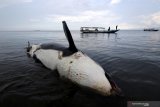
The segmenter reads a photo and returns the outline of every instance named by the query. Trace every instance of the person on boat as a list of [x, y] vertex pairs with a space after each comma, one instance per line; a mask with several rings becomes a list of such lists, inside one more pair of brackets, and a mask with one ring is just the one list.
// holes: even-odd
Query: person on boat
[[95, 31], [98, 32], [98, 29], [96, 27]]
[[116, 29], [117, 31], [118, 26], [117, 24]]
[[108, 31], [110, 31], [110, 27], [109, 26]]
[[80, 31], [83, 31], [83, 28], [81, 27]]

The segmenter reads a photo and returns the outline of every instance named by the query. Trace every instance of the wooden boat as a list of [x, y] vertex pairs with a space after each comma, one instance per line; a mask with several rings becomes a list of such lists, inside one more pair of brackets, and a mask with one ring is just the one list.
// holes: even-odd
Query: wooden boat
[[80, 33], [116, 33], [116, 32], [120, 30], [118, 28], [117, 30], [118, 25], [117, 27], [116, 25], [116, 30], [110, 30], [110, 26], [107, 31], [106, 29], [105, 31], [105, 28], [103, 27], [81, 27], [80, 31], [82, 32]]

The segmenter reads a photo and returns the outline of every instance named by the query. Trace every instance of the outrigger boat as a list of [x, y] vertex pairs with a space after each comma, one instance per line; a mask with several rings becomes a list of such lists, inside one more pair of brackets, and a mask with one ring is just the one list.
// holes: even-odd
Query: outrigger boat
[[117, 30], [118, 25], [117, 27], [116, 25], [116, 30], [110, 30], [110, 26], [107, 31], [106, 29], [105, 31], [105, 28], [103, 27], [81, 27], [80, 29], [81, 33], [116, 33], [116, 32], [120, 30], [118, 28]]

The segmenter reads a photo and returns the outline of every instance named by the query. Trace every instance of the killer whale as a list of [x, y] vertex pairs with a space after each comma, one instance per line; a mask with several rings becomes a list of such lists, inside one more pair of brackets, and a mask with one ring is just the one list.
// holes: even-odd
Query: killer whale
[[88, 88], [95, 91], [96, 92], [101, 94], [107, 96], [120, 93], [120, 89], [118, 87], [111, 78], [104, 70], [101, 66], [94, 61], [84, 53], [76, 48], [71, 34], [65, 21], [62, 22], [63, 26], [64, 32], [68, 41], [69, 45], [69, 47], [65, 47], [60, 45], [54, 44], [47, 44], [33, 45], [31, 46], [29, 42], [28, 44], [27, 53], [32, 57], [35, 59], [36, 59], [42, 63], [46, 68], [53, 70], [57, 70], [59, 74], [62, 78], [65, 78], [80, 86]]

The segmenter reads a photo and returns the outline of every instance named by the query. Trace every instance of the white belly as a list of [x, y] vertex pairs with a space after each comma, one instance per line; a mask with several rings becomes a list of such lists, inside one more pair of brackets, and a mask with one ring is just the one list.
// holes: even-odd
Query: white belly
[[47, 49], [49, 50], [39, 49], [41, 50], [37, 50], [35, 53], [36, 57], [48, 68], [52, 70], [55, 70], [57, 68], [57, 64], [59, 59], [58, 60], [59, 51], [55, 50], [51, 50]]
[[110, 92], [112, 88], [108, 80], [105, 76], [105, 73], [101, 66], [100, 66], [96, 63], [90, 58], [86, 55], [80, 52], [77, 52], [72, 55], [67, 57], [62, 57], [62, 55], [60, 59], [59, 55], [60, 57], [60, 52], [56, 50], [48, 50], [40, 49], [35, 52], [36, 57], [48, 68], [52, 70], [56, 70], [57, 69], [60, 76], [63, 77], [64, 77], [81, 86], [83, 86], [94, 90], [104, 95], [108, 95], [112, 94]]
[[82, 86], [87, 87], [99, 92], [100, 93], [106, 95], [110, 95], [111, 86], [109, 82], [105, 76], [105, 73], [103, 69], [96, 63], [90, 58], [89, 57], [85, 55], [80, 52], [77, 52], [71, 56], [63, 58], [59, 62], [57, 66], [57, 68], [59, 72], [60, 75], [71, 80], [71, 81], [76, 83]]

